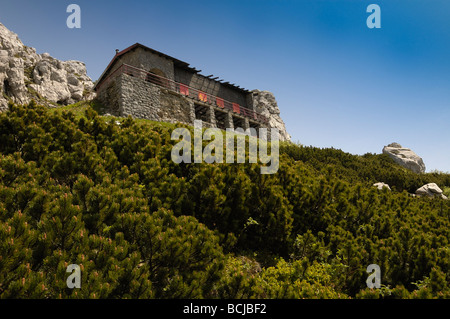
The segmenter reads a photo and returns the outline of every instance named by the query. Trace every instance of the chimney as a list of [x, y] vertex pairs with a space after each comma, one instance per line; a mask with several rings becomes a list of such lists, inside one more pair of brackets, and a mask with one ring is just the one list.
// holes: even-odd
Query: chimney
[[117, 49], [115, 51], [117, 56], [118, 52], [119, 54], [119, 49]]

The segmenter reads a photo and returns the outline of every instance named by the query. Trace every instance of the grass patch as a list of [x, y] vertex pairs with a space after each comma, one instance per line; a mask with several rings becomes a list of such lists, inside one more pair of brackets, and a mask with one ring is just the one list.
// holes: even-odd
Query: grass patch
[[443, 193], [446, 197], [450, 198], [450, 187], [444, 187], [443, 189]]
[[24, 74], [28, 79], [32, 79], [33, 72], [34, 70], [34, 66], [31, 66], [24, 69]]
[[[49, 112], [57, 112], [61, 113], [71, 111], [75, 116], [75, 118], [79, 119], [86, 116], [86, 110], [91, 107], [94, 110], [104, 118], [105, 122], [109, 122], [111, 119], [115, 119], [119, 121], [125, 120], [125, 118], [111, 115], [103, 115], [105, 108], [100, 102], [96, 100], [90, 101], [82, 101], [72, 104], [55, 108], [49, 109]], [[154, 127], [164, 127], [172, 129], [176, 129], [176, 125], [173, 123], [153, 121], [154, 120], [133, 118], [136, 123], [143, 126]]]
[[50, 113], [54, 113], [58, 112], [60, 113], [69, 111], [73, 113], [77, 119], [78, 118], [85, 117], [85, 111], [91, 106], [91, 102], [89, 101], [79, 101], [81, 102], [77, 102], [77, 103], [50, 109], [49, 110]]

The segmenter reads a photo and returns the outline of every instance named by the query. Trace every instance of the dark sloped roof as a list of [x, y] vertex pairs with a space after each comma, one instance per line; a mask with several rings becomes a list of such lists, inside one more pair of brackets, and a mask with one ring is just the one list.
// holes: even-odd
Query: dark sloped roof
[[177, 67], [210, 79], [220, 83], [225, 86], [231, 87], [234, 89], [248, 93], [249, 91], [233, 84], [229, 84], [228, 82], [223, 83], [222, 80], [216, 81], [218, 77], [211, 79], [212, 75], [207, 77], [200, 74], [201, 70], [198, 70], [192, 67], [188, 63], [175, 58], [153, 49], [139, 43], [136, 43], [131, 46], [121, 51], [116, 53], [116, 54], [110, 62], [96, 83], [95, 88], [106, 78], [108, 72], [114, 65], [121, 56], [137, 48], [141, 48], [155, 54], [173, 61], [175, 67]]

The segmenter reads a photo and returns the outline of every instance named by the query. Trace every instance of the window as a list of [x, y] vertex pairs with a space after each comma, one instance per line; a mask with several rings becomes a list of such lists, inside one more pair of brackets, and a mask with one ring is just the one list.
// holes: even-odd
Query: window
[[243, 119], [233, 116], [233, 123], [234, 129], [240, 128], [244, 129], [245, 125], [245, 121]]
[[258, 137], [258, 134], [259, 124], [251, 121], [249, 121], [249, 126], [251, 135], [254, 136]]
[[209, 118], [209, 109], [205, 106], [197, 104], [194, 105], [195, 109], [195, 119], [200, 120], [204, 121], [202, 122], [210, 123]]
[[214, 110], [215, 117], [216, 121], [216, 126], [221, 129], [224, 130], [227, 128], [227, 113], [219, 110]]

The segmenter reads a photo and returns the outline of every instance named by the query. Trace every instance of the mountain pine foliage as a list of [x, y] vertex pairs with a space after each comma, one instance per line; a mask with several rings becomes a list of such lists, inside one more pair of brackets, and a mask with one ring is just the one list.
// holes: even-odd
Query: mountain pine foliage
[[[91, 107], [86, 107], [83, 114], [62, 110], [50, 110], [32, 103], [24, 106], [10, 105], [10, 111], [0, 114], [0, 298], [450, 298], [450, 200], [411, 197], [409, 193], [426, 183], [435, 182], [443, 189], [450, 187], [450, 175], [441, 173], [414, 174], [397, 165], [386, 156], [370, 154], [356, 156], [334, 149], [322, 149], [286, 143], [280, 146], [280, 167], [276, 174], [260, 175], [260, 164], [176, 164], [171, 160], [172, 130], [182, 125], [101, 116]], [[375, 263], [381, 267], [381, 289], [368, 289], [366, 267]], [[81, 288], [68, 289], [66, 282], [69, 275], [65, 270], [72, 263], [81, 267]], [[394, 190], [377, 190], [372, 184], [380, 181], [388, 183]]]

